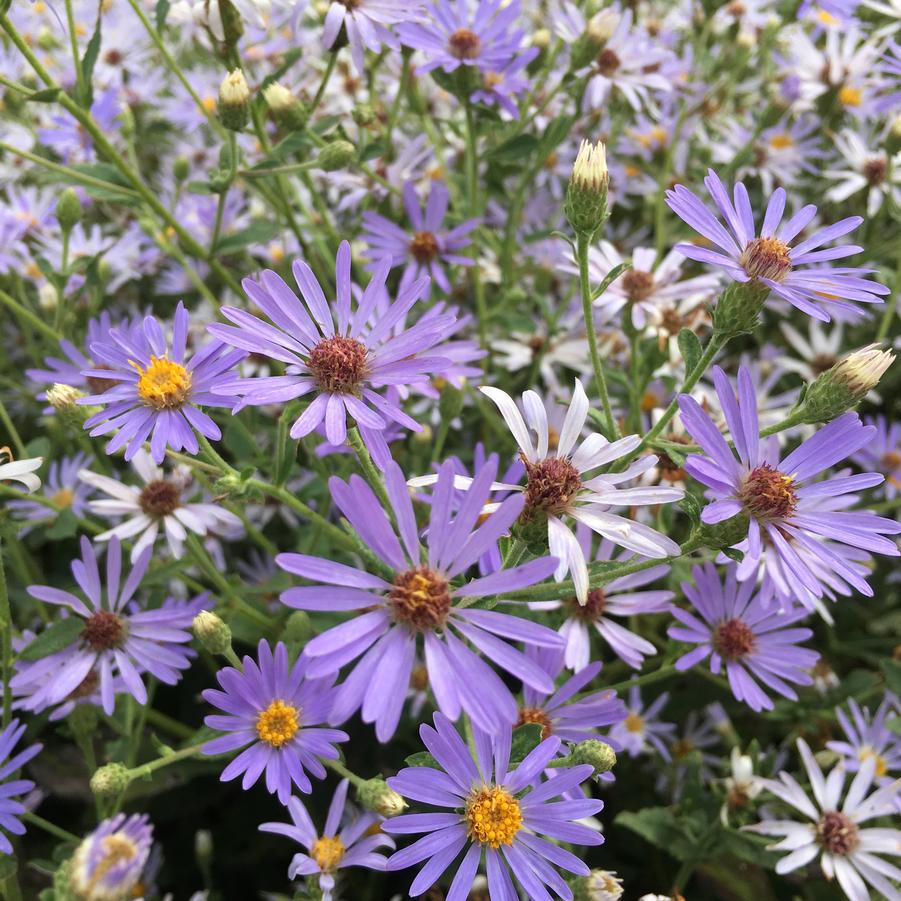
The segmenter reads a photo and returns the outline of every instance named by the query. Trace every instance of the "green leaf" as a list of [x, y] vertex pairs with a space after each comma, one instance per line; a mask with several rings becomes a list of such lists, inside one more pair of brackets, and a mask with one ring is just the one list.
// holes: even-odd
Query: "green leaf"
[[884, 660], [881, 664], [887, 687], [895, 694], [901, 694], [901, 663], [891, 660]]
[[511, 765], [520, 763], [542, 740], [542, 727], [536, 723], [526, 723], [513, 730], [512, 737], [510, 759]]
[[503, 142], [485, 154], [488, 160], [498, 163], [510, 163], [522, 160], [532, 154], [538, 146], [537, 138], [529, 134], [521, 134]]
[[82, 632], [84, 627], [83, 621], [75, 616], [71, 616], [49, 626], [18, 654], [18, 659], [25, 661], [32, 661], [40, 659], [62, 650], [73, 644]]
[[684, 328], [680, 330], [677, 338], [678, 346], [684, 360], [686, 373], [693, 371], [701, 357], [703, 352], [699, 339], [695, 333], [688, 329]]
[[48, 438], [41, 436], [30, 441], [26, 446], [26, 453], [28, 458], [40, 456], [47, 457], [51, 455], [51, 444]]
[[47, 538], [53, 540], [59, 540], [72, 537], [77, 533], [78, 527], [78, 520], [74, 513], [69, 509], [65, 509], [60, 512], [52, 526], [48, 529], [44, 533]]
[[242, 230], [227, 236], [218, 243], [217, 251], [221, 254], [235, 253], [253, 244], [264, 244], [278, 237], [283, 232], [279, 223], [260, 220]]
[[81, 100], [85, 108], [90, 108], [93, 101], [92, 79], [94, 69], [99, 53], [101, 45], [101, 37], [102, 19], [98, 10], [95, 29], [86, 49], [80, 64], [84, 80], [86, 96]]
[[34, 93], [28, 96], [27, 100], [32, 102], [49, 103], [55, 102], [58, 98], [61, 92], [61, 88], [48, 88]]
[[886, 728], [895, 734], [901, 735], [901, 716], [895, 716], [886, 722]]
[[186, 189], [190, 194], [210, 195], [216, 193], [208, 182], [192, 181], [187, 184]]
[[653, 846], [663, 849], [681, 861], [697, 859], [697, 845], [669, 808], [657, 807], [659, 808], [647, 808], [636, 812], [626, 811], [620, 813], [615, 820], [616, 824], [632, 830]]
[[166, 21], [171, 5], [169, 0], [158, 0], [155, 10], [155, 22], [157, 31], [162, 32], [165, 27]]
[[410, 767], [423, 767], [437, 769], [442, 769], [436, 759], [428, 752], [423, 751], [415, 753], [405, 758], [405, 763]]
[[571, 132], [575, 117], [570, 115], [561, 115], [552, 120], [548, 125], [540, 141], [539, 150], [543, 162], [568, 136]]

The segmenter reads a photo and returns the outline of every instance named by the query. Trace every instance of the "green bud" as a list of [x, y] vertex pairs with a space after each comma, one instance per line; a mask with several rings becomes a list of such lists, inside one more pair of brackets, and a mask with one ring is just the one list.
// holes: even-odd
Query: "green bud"
[[56, 213], [57, 219], [63, 232], [68, 234], [77, 223], [81, 221], [82, 215], [82, 204], [77, 194], [73, 188], [68, 188], [63, 191], [58, 200], [56, 206]]
[[232, 636], [230, 627], [219, 617], [211, 611], [202, 611], [195, 616], [192, 625], [194, 635], [206, 650], [213, 654], [222, 655], [231, 648]]
[[90, 780], [90, 788], [94, 795], [101, 797], [115, 797], [122, 793], [128, 786], [131, 781], [128, 768], [120, 763], [114, 762], [103, 766], [96, 770]]
[[213, 842], [212, 833], [208, 830], [202, 829], [195, 832], [194, 845], [195, 856], [200, 860], [204, 861], [208, 860], [212, 857], [213, 849]]
[[71, 886], [71, 877], [72, 861], [71, 858], [62, 862], [57, 868], [53, 875], [53, 893], [52, 898], [56, 901], [75, 901], [76, 896], [73, 894]]
[[465, 400], [465, 393], [462, 389], [458, 389], [448, 381], [443, 381], [440, 388], [439, 410], [442, 420], [453, 420], [459, 415], [463, 408]]
[[573, 893], [573, 901], [618, 901], [623, 895], [622, 881], [617, 877], [616, 873], [604, 870], [595, 869], [587, 876], [577, 878], [570, 883]]
[[515, 539], [524, 542], [531, 553], [539, 556], [548, 554], [548, 531], [547, 518], [543, 515], [534, 515], [525, 519], [521, 517], [516, 521], [511, 529], [511, 536]]
[[96, 729], [99, 719], [99, 713], [97, 709], [93, 704], [83, 703], [78, 703], [67, 717], [67, 722], [72, 732], [75, 736], [82, 737], [91, 736]]
[[176, 181], [180, 183], [185, 181], [189, 177], [190, 171], [190, 162], [187, 157], [183, 155], [179, 155], [175, 160], [173, 164], [173, 175]]
[[579, 765], [588, 764], [592, 765], [596, 776], [610, 771], [616, 765], [616, 754], [611, 746], [600, 740], [591, 739], [578, 743], [572, 750], [570, 758], [573, 765]]
[[702, 522], [698, 528], [698, 536], [707, 548], [720, 550], [734, 546], [746, 538], [748, 533], [748, 519], [745, 514], [740, 513], [728, 519], [714, 524], [707, 524]]
[[249, 496], [255, 496], [258, 492], [249, 484], [247, 479], [240, 474], [234, 475], [229, 474], [221, 477], [214, 484], [214, 489], [216, 494], [227, 495], [231, 497], [238, 498]]
[[767, 285], [752, 279], [745, 283], [731, 282], [720, 295], [713, 312], [713, 321], [714, 335], [724, 340], [755, 331], [759, 323], [759, 317], [770, 291]]
[[218, 110], [220, 120], [225, 128], [238, 132], [242, 131], [246, 126], [249, 120], [250, 90], [242, 70], [237, 67], [227, 75], [220, 85]]
[[408, 806], [402, 796], [388, 786], [384, 779], [380, 777], [376, 777], [363, 782], [357, 789], [357, 796], [363, 807], [386, 817], [397, 816]]
[[343, 168], [352, 162], [356, 156], [356, 148], [350, 142], [339, 139], [328, 144], [319, 151], [315, 161], [316, 167], [326, 171], [334, 171]]
[[352, 110], [352, 117], [355, 123], [361, 127], [368, 127], [377, 121], [377, 116], [375, 108], [370, 103], [360, 103]]
[[588, 141], [583, 141], [574, 164], [572, 174], [567, 188], [564, 209], [567, 220], [577, 236], [586, 236], [590, 239], [596, 233], [608, 216], [607, 200], [609, 181], [604, 144], [599, 141], [595, 146]]
[[243, 24], [240, 13], [232, 3], [227, 0], [218, 0], [219, 12], [223, 27], [224, 41], [227, 46], [235, 46], [244, 32]]
[[272, 82], [263, 91], [263, 97], [276, 122], [283, 128], [290, 131], [301, 130], [305, 127], [309, 116], [308, 108], [286, 88], [278, 82]]
[[288, 618], [285, 624], [283, 637], [287, 642], [304, 644], [315, 634], [309, 615], [305, 611], [299, 610], [295, 610]]
[[46, 394], [48, 402], [53, 408], [67, 423], [81, 425], [88, 416], [87, 408], [78, 405], [77, 401], [87, 396], [85, 392], [63, 383], [54, 383]]

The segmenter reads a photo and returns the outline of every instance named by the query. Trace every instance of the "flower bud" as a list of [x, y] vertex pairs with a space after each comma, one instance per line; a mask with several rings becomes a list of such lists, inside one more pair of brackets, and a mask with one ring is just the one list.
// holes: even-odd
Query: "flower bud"
[[94, 795], [101, 797], [115, 797], [122, 793], [128, 786], [130, 782], [129, 769], [121, 763], [114, 762], [105, 765], [96, 770], [90, 780], [90, 788]]
[[609, 181], [604, 143], [599, 141], [594, 146], [588, 141], [583, 141], [574, 164], [571, 177], [567, 189], [564, 209], [566, 217], [577, 236], [586, 236], [590, 239], [599, 229], [608, 216], [607, 201]]
[[96, 729], [99, 718], [98, 708], [89, 703], [79, 703], [74, 706], [72, 711], [67, 718], [67, 722], [73, 734], [77, 737], [91, 736]]
[[745, 283], [731, 282], [723, 291], [716, 303], [713, 314], [713, 323], [714, 335], [724, 340], [728, 340], [739, 335], [752, 332], [758, 327], [760, 314], [770, 291], [768, 285], [754, 280]]
[[442, 421], [446, 420], [450, 421], [454, 419], [459, 415], [463, 408], [465, 400], [465, 392], [456, 388], [448, 381], [444, 381], [440, 389], [439, 410]]
[[224, 127], [234, 131], [242, 131], [247, 124], [249, 118], [250, 90], [243, 72], [240, 68], [236, 68], [225, 77], [220, 86], [219, 93], [219, 117]]
[[308, 112], [303, 103], [279, 82], [273, 82], [266, 87], [263, 92], [263, 97], [273, 117], [279, 125], [287, 130], [300, 130], [305, 127], [308, 117]]
[[408, 806], [403, 797], [388, 786], [384, 779], [380, 777], [374, 777], [361, 784], [357, 790], [358, 799], [365, 808], [386, 817], [397, 816]]
[[533, 34], [531, 40], [531, 45], [541, 50], [547, 49], [549, 47], [552, 40], [552, 36], [550, 30], [546, 29], [537, 29]]
[[198, 640], [206, 650], [213, 654], [221, 655], [231, 648], [232, 633], [230, 627], [219, 617], [211, 611], [202, 611], [195, 616], [192, 624], [193, 632]]
[[621, 16], [615, 9], [609, 8], [600, 11], [589, 20], [587, 24], [586, 32], [590, 39], [598, 46], [602, 46], [611, 38], [619, 24]]
[[78, 411], [77, 402], [79, 399], [87, 396], [84, 392], [72, 386], [62, 383], [54, 383], [46, 392], [47, 402], [59, 413], [69, 413]]
[[717, 523], [707, 524], [702, 521], [698, 528], [698, 536], [705, 546], [711, 549], [719, 550], [731, 547], [737, 544], [747, 537], [748, 531], [748, 519], [745, 514], [741, 513]]
[[56, 310], [59, 302], [59, 294], [55, 286], [49, 282], [44, 281], [38, 289], [38, 305], [41, 310], [45, 312], [52, 312]]
[[616, 765], [616, 755], [612, 747], [604, 742], [596, 739], [590, 739], [579, 743], [574, 747], [570, 755], [573, 765], [590, 764], [594, 767], [594, 775], [600, 775], [609, 771]]
[[352, 117], [355, 123], [361, 127], [368, 127], [374, 124], [377, 120], [377, 114], [375, 108], [370, 103], [360, 103], [352, 110]]
[[285, 624], [283, 636], [286, 642], [305, 644], [314, 634], [314, 630], [309, 616], [305, 611], [299, 610], [295, 610], [288, 618]]
[[615, 872], [595, 869], [587, 876], [579, 878], [571, 883], [573, 891], [573, 901], [619, 901], [623, 894], [622, 880], [618, 878]]
[[805, 423], [818, 423], [832, 420], [856, 406], [872, 390], [877, 386], [881, 378], [894, 360], [893, 352], [882, 350], [878, 344], [873, 344], [852, 353], [840, 360], [825, 372], [820, 374], [808, 388], [801, 403], [799, 412]]
[[57, 219], [64, 233], [68, 233], [82, 219], [82, 204], [75, 190], [71, 188], [67, 188], [62, 193], [57, 202], [55, 211]]
[[180, 155], [173, 161], [173, 175], [176, 181], [180, 183], [185, 181], [188, 177], [190, 173], [190, 160], [184, 155]]
[[212, 857], [213, 849], [213, 842], [212, 833], [208, 830], [202, 829], [195, 832], [194, 845], [195, 856], [200, 860], [204, 861], [208, 860]]
[[315, 161], [316, 167], [328, 172], [343, 168], [353, 161], [356, 155], [356, 148], [350, 142], [338, 139], [328, 144], [319, 151]]

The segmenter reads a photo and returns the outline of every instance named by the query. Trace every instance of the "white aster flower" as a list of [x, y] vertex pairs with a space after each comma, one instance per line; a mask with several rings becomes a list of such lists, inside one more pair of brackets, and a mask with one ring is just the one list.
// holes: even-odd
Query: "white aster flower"
[[42, 466], [44, 457], [38, 457], [19, 460], [15, 460], [9, 447], [0, 447], [0, 482], [8, 480], [16, 481], [25, 486], [26, 491], [30, 494], [38, 490], [41, 485], [41, 479], [33, 473]]
[[895, 206], [901, 205], [901, 153], [895, 154], [891, 161], [885, 149], [870, 149], [862, 136], [851, 129], [845, 129], [835, 135], [833, 140], [842, 160], [834, 168], [826, 169], [822, 174], [835, 183], [824, 193], [827, 199], [837, 203], [844, 201], [862, 191], [866, 191], [867, 216], [874, 217], [888, 197], [892, 198]]
[[727, 796], [726, 800], [722, 806], [720, 815], [723, 825], [728, 826], [728, 811], [743, 807], [757, 796], [763, 789], [762, 779], [754, 775], [754, 764], [752, 759], [749, 755], [741, 753], [737, 747], [733, 747], [730, 756], [730, 765], [731, 775], [724, 780]]

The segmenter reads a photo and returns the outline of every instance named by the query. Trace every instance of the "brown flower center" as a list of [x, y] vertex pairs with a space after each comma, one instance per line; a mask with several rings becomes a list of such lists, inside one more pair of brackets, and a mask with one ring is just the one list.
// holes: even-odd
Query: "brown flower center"
[[625, 274], [622, 279], [621, 285], [630, 302], [635, 303], [640, 302], [646, 299], [653, 293], [654, 283], [654, 278], [652, 273], [640, 270], [630, 269]]
[[80, 637], [95, 651], [109, 650], [120, 647], [126, 635], [126, 625], [118, 615], [108, 611], [98, 611], [87, 620]]
[[410, 686], [414, 691], [421, 692], [425, 691], [428, 687], [429, 683], [428, 676], [428, 671], [426, 667], [422, 665], [418, 665], [413, 668], [410, 678]]
[[845, 815], [837, 811], [828, 811], [823, 814], [816, 827], [816, 839], [827, 852], [838, 855], [847, 855], [853, 852], [859, 844], [859, 830], [856, 824]]
[[782, 282], [790, 272], [792, 268], [788, 245], [773, 237], [761, 237], [750, 240], [739, 258], [739, 262], [749, 277], [753, 279], [765, 278], [773, 281]]
[[396, 622], [404, 624], [414, 631], [429, 631], [445, 624], [452, 606], [452, 600], [448, 582], [439, 574], [425, 566], [420, 566], [397, 575], [388, 597], [390, 608]]
[[882, 457], [881, 462], [886, 469], [893, 470], [901, 467], [901, 452], [895, 451], [888, 451]]
[[534, 463], [523, 459], [528, 481], [525, 491], [526, 511], [530, 512], [539, 509], [549, 514], [562, 512], [579, 491], [582, 485], [581, 475], [569, 461], [561, 458], [547, 458]]
[[471, 60], [478, 57], [481, 49], [481, 40], [477, 34], [470, 29], [462, 28], [451, 34], [448, 40], [448, 44], [451, 55], [460, 60]]
[[426, 264], [436, 259], [439, 251], [439, 246], [435, 234], [429, 231], [420, 231], [415, 233], [409, 247], [411, 253], [415, 260], [421, 264]]
[[180, 505], [180, 488], [175, 483], [163, 480], [155, 480], [146, 484], [140, 493], [138, 501], [140, 508], [146, 515], [156, 518], [160, 518], [172, 514]]
[[733, 661], [743, 658], [754, 650], [756, 643], [756, 638], [752, 629], [742, 619], [731, 619], [718, 624], [714, 631], [712, 643], [717, 652], [726, 660]]
[[540, 708], [525, 707], [520, 710], [516, 726], [532, 723], [541, 726], [541, 736], [542, 740], [548, 738], [552, 733], [552, 724], [550, 719], [546, 713]]
[[615, 51], [609, 48], [604, 48], [598, 55], [596, 59], [596, 66], [599, 73], [605, 77], [609, 77], [615, 73], [619, 68], [621, 64], [621, 60]]
[[311, 349], [308, 366], [320, 389], [326, 392], [331, 392], [351, 394], [356, 393], [366, 376], [368, 367], [368, 353], [364, 345], [356, 339], [340, 336], [335, 336], [321, 340]]
[[[87, 376], [86, 381], [89, 388], [93, 394], [102, 394], [119, 383], [114, 379], [107, 379], [97, 376]], [[112, 367], [101, 364], [94, 366], [95, 370], [109, 370], [113, 372]]]
[[767, 464], [762, 464], [749, 473], [738, 493], [738, 499], [743, 503], [746, 510], [757, 519], [780, 519], [789, 516], [795, 509], [797, 501], [793, 479]]
[[67, 696], [67, 700], [76, 700], [89, 697], [94, 694], [98, 687], [99, 683], [99, 676], [95, 669], [91, 669], [78, 686]]
[[601, 619], [605, 611], [606, 603], [605, 593], [601, 587], [588, 592], [586, 603], [583, 605], [579, 603], [578, 598], [574, 596], [566, 599], [564, 603], [570, 616], [584, 622], [594, 622]]
[[863, 166], [862, 173], [870, 185], [875, 186], [882, 184], [885, 180], [887, 173], [887, 160], [878, 157], [867, 160]]

